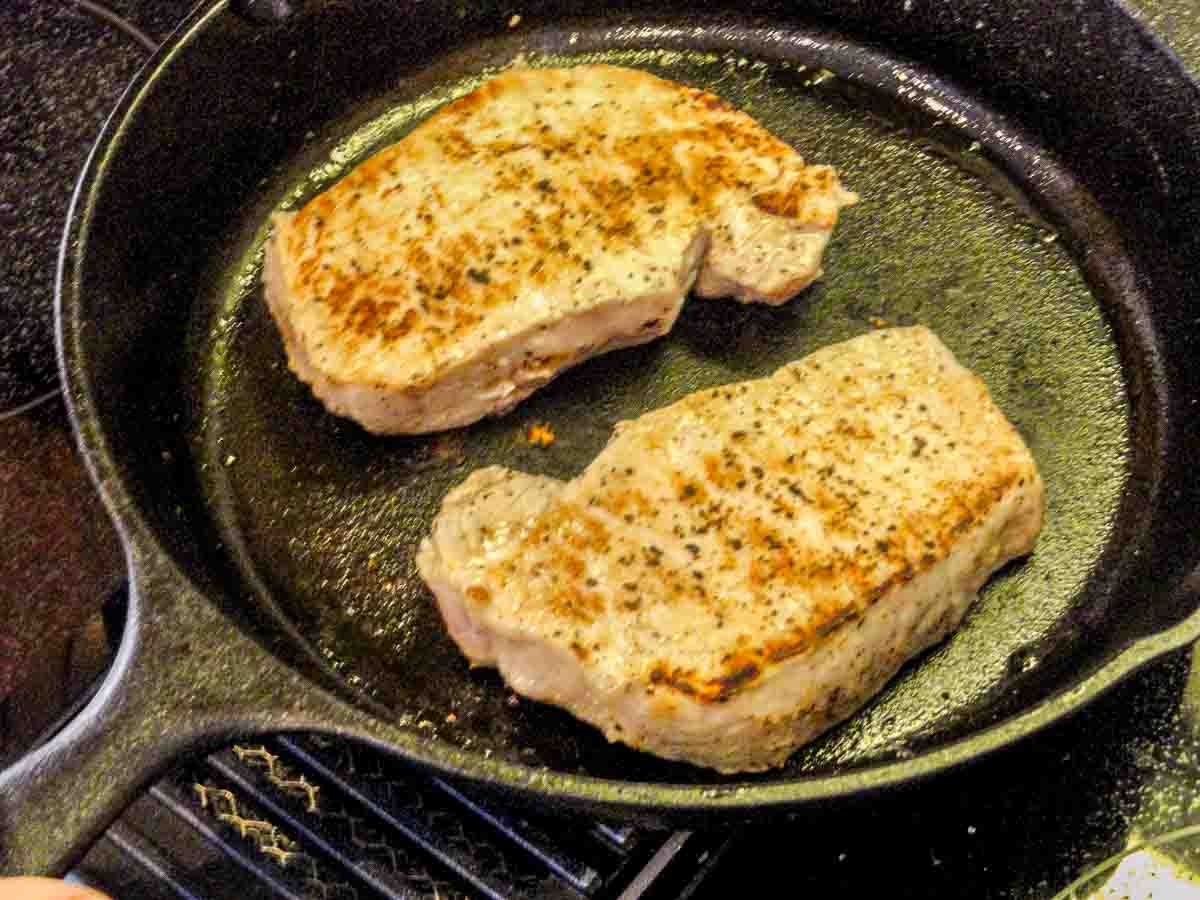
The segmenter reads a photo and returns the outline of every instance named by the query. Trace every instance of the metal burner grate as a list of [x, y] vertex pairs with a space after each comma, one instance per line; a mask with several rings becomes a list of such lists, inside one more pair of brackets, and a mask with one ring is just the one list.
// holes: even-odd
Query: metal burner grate
[[238, 744], [180, 768], [150, 789], [103, 838], [76, 872], [81, 879], [121, 897], [292, 898], [296, 900], [419, 900], [620, 900], [686, 898], [698, 888], [732, 839], [728, 833], [662, 832], [509, 810], [440, 779], [417, 774], [396, 761], [358, 744], [314, 736], [286, 736], [260, 744]]

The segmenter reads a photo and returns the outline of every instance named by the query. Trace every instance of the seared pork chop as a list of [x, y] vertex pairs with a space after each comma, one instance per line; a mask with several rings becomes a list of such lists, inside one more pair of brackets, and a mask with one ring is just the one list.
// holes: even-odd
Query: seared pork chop
[[818, 351], [764, 379], [704, 391], [618, 427], [610, 443], [582, 474], [568, 483], [492, 467], [478, 471], [448, 494], [416, 561], [433, 592], [451, 635], [473, 665], [496, 666], [515, 691], [565, 708], [631, 747], [728, 772], [761, 770], [782, 764], [795, 749], [860, 708], [909, 659], [953, 631], [991, 572], [1033, 548], [1043, 517], [1043, 484], [1029, 451], [979, 379], [963, 368], [931, 331], [918, 327], [879, 331]]
[[275, 214], [265, 261], [266, 298], [283, 336], [291, 367], [329, 408], [377, 433], [420, 433], [461, 426], [512, 407], [565, 368], [602, 352], [645, 342], [671, 329], [687, 291], [777, 304], [787, 300], [815, 279], [840, 207], [854, 200], [829, 166], [806, 166], [794, 150], [718, 97], [629, 69], [591, 65], [567, 69], [511, 69], [440, 110], [403, 140], [365, 162], [298, 212]]

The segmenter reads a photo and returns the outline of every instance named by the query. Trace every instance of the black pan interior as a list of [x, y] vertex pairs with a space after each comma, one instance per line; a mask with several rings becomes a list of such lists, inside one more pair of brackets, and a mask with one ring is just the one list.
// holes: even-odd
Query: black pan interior
[[[1122, 286], [1085, 278], [1070, 249], [1104, 240], [1104, 234], [1081, 235], [1036, 193], [1035, 176], [1061, 193], [1072, 181], [1043, 151], [911, 69], [893, 68], [891, 92], [852, 73], [888, 71], [887, 59], [804, 31], [764, 33], [751, 25], [726, 22], [716, 41], [686, 41], [683, 21], [631, 29], [591, 20], [569, 28], [519, 30], [449, 51], [419, 74], [338, 118], [313, 124], [304, 144], [271, 178], [254, 210], [234, 230], [193, 309], [188, 344], [196, 379], [193, 451], [209, 509], [240, 580], [265, 607], [275, 605], [325, 662], [405, 724], [464, 748], [558, 771], [649, 781], [689, 781], [712, 776], [615, 747], [559, 710], [515, 698], [492, 672], [471, 672], [447, 636], [412, 559], [444, 493], [478, 466], [496, 463], [564, 478], [578, 473], [601, 449], [616, 422], [672, 402], [699, 388], [763, 375], [819, 347], [886, 324], [926, 323], [983, 379], [1029, 442], [1050, 488], [1047, 526], [1034, 557], [997, 576], [955, 638], [912, 665], [863, 714], [792, 758], [785, 776], [819, 775], [913, 754], [981, 726], [1055, 689], [1062, 665], [1087, 665], [1079, 617], [1107, 600], [1096, 593], [1131, 471], [1131, 418], [1119, 336], [1105, 312]], [[290, 372], [260, 291], [262, 215], [273, 204], [294, 207], [520, 52], [535, 66], [598, 61], [638, 67], [714, 91], [750, 112], [812, 160], [833, 162], [864, 201], [843, 215], [820, 283], [781, 310], [699, 300], [688, 305], [672, 335], [653, 344], [596, 360], [564, 375], [508, 416], [452, 433], [426, 438], [379, 438], [326, 413]], [[532, 423], [549, 423], [558, 438], [548, 449], [529, 445], [524, 432]]]

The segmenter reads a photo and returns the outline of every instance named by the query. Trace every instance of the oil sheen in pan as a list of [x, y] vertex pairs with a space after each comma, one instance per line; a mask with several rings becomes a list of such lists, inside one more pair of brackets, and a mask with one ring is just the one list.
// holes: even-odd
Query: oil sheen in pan
[[[761, 376], [821, 346], [888, 324], [924, 323], [982, 378], [1032, 447], [1048, 486], [1049, 516], [1035, 555], [994, 578], [956, 636], [907, 668], [866, 711], [793, 757], [792, 772], [820, 772], [897, 756], [991, 718], [995, 700], [1021, 678], [1036, 678], [1042, 653], [1069, 652], [1067, 621], [1108, 540], [1127, 476], [1129, 415], [1116, 342], [1102, 308], [1067, 251], [988, 160], [989, 146], [924, 113], [914, 92], [903, 103], [848, 84], [822, 68], [729, 53], [623, 49], [528, 57], [533, 66], [597, 61], [634, 66], [720, 93], [814, 160], [835, 164], [863, 202], [845, 212], [827, 256], [825, 278], [784, 308], [747, 307], [726, 301], [691, 301], [670, 336], [649, 345], [608, 355], [568, 372], [507, 416], [442, 436], [378, 439], [326, 413], [290, 373], [258, 288], [262, 222], [248, 224], [226, 294], [213, 298], [202, 323], [206, 412], [198, 441], [205, 490], [224, 511], [224, 537], [244, 550], [240, 563], [275, 599], [333, 668], [388, 707], [422, 711], [404, 720], [451, 743], [526, 763], [596, 775], [678, 781], [711, 780], [713, 775], [614, 747], [560, 711], [513, 697], [492, 672], [471, 672], [448, 638], [413, 564], [413, 554], [446, 491], [478, 466], [497, 463], [566, 478], [578, 472], [601, 450], [615, 422], [674, 401], [699, 388]], [[474, 87], [512, 46], [477, 52], [475, 67], [452, 65], [455, 81], [435, 73], [415, 79], [428, 90], [419, 97], [387, 98], [318, 134], [275, 186], [274, 202], [294, 206], [409, 129], [438, 105]], [[559, 438], [550, 448], [533, 448], [520, 436], [532, 422], [550, 422]]]

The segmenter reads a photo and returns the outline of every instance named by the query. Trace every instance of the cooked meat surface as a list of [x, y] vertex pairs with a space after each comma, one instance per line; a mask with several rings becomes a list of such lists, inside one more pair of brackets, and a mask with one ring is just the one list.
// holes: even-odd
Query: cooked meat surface
[[764, 379], [703, 391], [619, 426], [607, 447], [582, 474], [568, 483], [492, 467], [478, 471], [449, 493], [416, 560], [453, 637], [473, 665], [496, 666], [515, 691], [561, 706], [632, 747], [728, 772], [761, 770], [782, 764], [796, 748], [853, 713], [884, 686], [904, 662], [954, 631], [988, 576], [1007, 561], [1031, 551], [1043, 519], [1043, 487], [1036, 465], [1020, 436], [992, 401], [984, 384], [962, 366], [930, 331], [919, 327], [879, 331], [820, 350]]
[[422, 433], [460, 426], [507, 410], [566, 368], [599, 353], [652, 340], [672, 327], [687, 291], [781, 304], [813, 281], [840, 207], [855, 200], [828, 166], [807, 166], [793, 149], [717, 97], [634, 70], [590, 64], [568, 69], [511, 69], [435, 113], [405, 139], [368, 160], [297, 212], [275, 214], [265, 260], [266, 295], [293, 368], [329, 409], [379, 433]]

